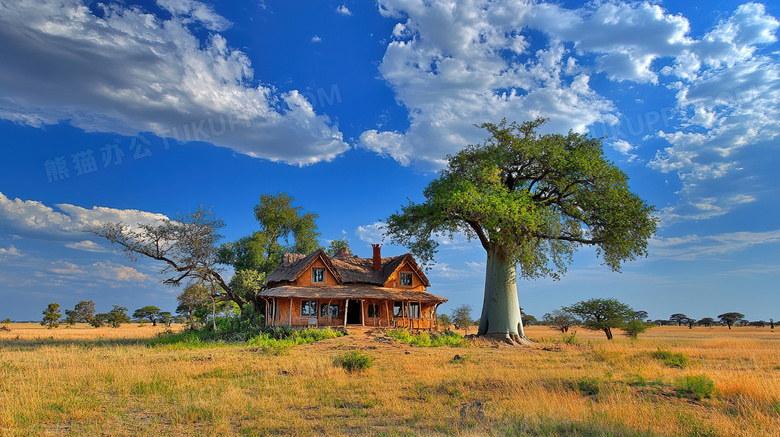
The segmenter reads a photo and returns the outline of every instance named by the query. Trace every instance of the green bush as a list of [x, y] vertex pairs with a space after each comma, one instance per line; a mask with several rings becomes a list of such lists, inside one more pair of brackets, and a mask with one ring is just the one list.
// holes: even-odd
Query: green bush
[[601, 389], [601, 381], [597, 378], [586, 377], [582, 377], [574, 382], [574, 387], [581, 392], [587, 395], [593, 396], [598, 395]]
[[689, 363], [689, 358], [685, 354], [678, 352], [672, 352], [660, 349], [652, 353], [652, 357], [656, 359], [661, 360], [666, 366], [670, 367], [685, 368]]
[[423, 347], [440, 347], [444, 346], [459, 347], [465, 347], [469, 345], [467, 341], [460, 335], [452, 331], [438, 332], [433, 331], [429, 333], [424, 331], [417, 333], [411, 333], [408, 329], [399, 328], [391, 330], [387, 334], [388, 336], [401, 342]]
[[359, 351], [354, 350], [340, 355], [334, 360], [334, 365], [339, 366], [351, 373], [365, 370], [373, 366], [373, 357]]
[[576, 337], [576, 331], [574, 331], [569, 334], [566, 333], [562, 334], [562, 343], [567, 344], [579, 344], [579, 340]]
[[678, 379], [676, 383], [677, 392], [681, 396], [694, 398], [700, 400], [706, 397], [710, 397], [715, 392], [715, 383], [707, 375], [702, 374], [700, 375], [689, 375]]

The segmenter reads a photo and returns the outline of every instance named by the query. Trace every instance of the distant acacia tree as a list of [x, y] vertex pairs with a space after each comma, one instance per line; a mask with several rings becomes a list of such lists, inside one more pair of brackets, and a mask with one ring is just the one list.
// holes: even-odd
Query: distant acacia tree
[[736, 312], [729, 312], [717, 316], [721, 321], [722, 323], [727, 325], [730, 330], [734, 324], [745, 317], [743, 314]]
[[767, 322], [763, 320], [759, 320], [757, 321], [753, 321], [749, 323], [750, 326], [762, 328], [766, 326]]
[[687, 320], [690, 319], [685, 314], [679, 313], [674, 313], [676, 314], [672, 314], [669, 318], [670, 321], [677, 323], [678, 326], [682, 326], [683, 324], [687, 324]]
[[47, 307], [43, 312], [43, 318], [41, 322], [40, 322], [42, 326], [46, 326], [48, 330], [49, 329], [58, 328], [59, 324], [58, 320], [60, 319], [61, 315], [59, 308], [61, 304], [55, 303], [49, 303]]
[[164, 323], [165, 327], [170, 327], [171, 323], [173, 322], [173, 318], [171, 312], [165, 311], [161, 311], [159, 314], [159, 320]]
[[76, 323], [90, 323], [94, 317], [95, 313], [95, 302], [91, 300], [87, 301], [81, 300], [75, 305], [73, 310], [66, 309], [65, 312], [67, 324], [72, 325]]
[[211, 298], [208, 287], [200, 283], [194, 283], [186, 286], [181, 294], [176, 297], [179, 302], [179, 306], [176, 309], [176, 313], [186, 317], [188, 321], [190, 329], [195, 329], [195, 317], [196, 311], [200, 308], [206, 308]]
[[125, 313], [129, 310], [126, 307], [115, 305], [114, 304], [112, 310], [107, 313], [106, 321], [111, 327], [115, 328], [119, 328], [122, 323], [130, 323], [131, 321], [130, 317]]
[[608, 340], [613, 340], [612, 329], [624, 327], [627, 320], [633, 319], [634, 312], [631, 307], [613, 298], [607, 299], [592, 299], [580, 302], [567, 307], [563, 307], [564, 310], [581, 317], [583, 321], [582, 326], [587, 329], [592, 330], [600, 330], [604, 332]]
[[452, 310], [451, 316], [451, 320], [456, 329], [464, 329], [465, 334], [468, 332], [468, 328], [473, 322], [471, 316], [472, 308], [469, 304], [464, 304]]
[[635, 319], [642, 320], [646, 319], [648, 317], [648, 313], [647, 312], [643, 310], [638, 310], [640, 311], [635, 311], [634, 314], [633, 318]]
[[154, 325], [152, 326], [157, 326], [157, 321], [161, 310], [155, 306], [145, 306], [134, 311], [132, 317], [138, 319], [140, 323], [141, 320], [147, 319]]
[[648, 329], [656, 325], [652, 323], [647, 323], [640, 319], [636, 318], [632, 318], [632, 319], [626, 322], [621, 328], [624, 332], [624, 334], [634, 340], [638, 340], [638, 335], [644, 332]]
[[698, 324], [706, 327], [710, 327], [714, 326], [717, 322], [716, 320], [710, 317], [706, 317], [701, 319], [697, 322]]
[[449, 330], [449, 329], [452, 324], [450, 317], [446, 314], [439, 314], [438, 317], [438, 322], [442, 329], [446, 331]]
[[580, 323], [580, 322], [575, 316], [575, 315], [563, 309], [556, 309], [549, 313], [545, 313], [542, 320], [548, 325], [553, 327], [564, 334], [568, 332], [569, 328]]

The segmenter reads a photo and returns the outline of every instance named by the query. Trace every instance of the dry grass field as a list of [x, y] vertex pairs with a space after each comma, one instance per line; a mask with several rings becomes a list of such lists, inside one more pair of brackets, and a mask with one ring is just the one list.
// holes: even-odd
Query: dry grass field
[[[537, 341], [531, 348], [479, 344], [464, 348], [424, 348], [401, 344], [377, 332], [361, 332], [294, 348], [289, 355], [275, 356], [246, 345], [192, 344], [150, 346], [145, 342], [163, 329], [126, 325], [118, 329], [81, 326], [48, 330], [33, 324], [11, 324], [11, 332], [0, 331], [0, 435], [293, 435], [407, 435], [700, 436], [780, 436], [780, 333], [766, 328], [652, 328], [635, 343], [619, 336], [610, 343], [599, 333], [577, 330], [578, 344], [562, 344], [560, 334], [546, 327], [529, 327], [526, 334]], [[355, 348], [375, 358], [374, 366], [364, 372], [349, 373], [333, 364], [334, 358]], [[666, 362], [652, 355], [659, 350], [683, 354], [688, 362]], [[703, 387], [684, 385], [686, 375], [693, 381], [704, 382]], [[714, 381], [714, 391], [707, 397], [707, 381]]]

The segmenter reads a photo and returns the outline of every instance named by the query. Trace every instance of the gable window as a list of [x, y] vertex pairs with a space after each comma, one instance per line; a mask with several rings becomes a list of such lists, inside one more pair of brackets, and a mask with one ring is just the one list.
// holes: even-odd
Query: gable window
[[313, 268], [312, 271], [312, 282], [315, 283], [324, 283], [325, 281], [325, 269], [323, 268]]
[[413, 276], [411, 272], [401, 272], [400, 275], [400, 285], [404, 287], [412, 287], [413, 285]]
[[317, 301], [303, 300], [301, 306], [301, 316], [317, 316]]
[[328, 317], [328, 308], [330, 307], [330, 317], [333, 318], [338, 318], [339, 308], [337, 304], [330, 304], [330, 306], [326, 303], [322, 303], [320, 307], [320, 317]]
[[394, 302], [393, 307], [393, 316], [396, 317], [403, 317], [403, 303], [401, 302]]
[[368, 307], [368, 318], [378, 318], [380, 317], [379, 312], [379, 306], [374, 304], [369, 304]]
[[410, 305], [409, 311], [410, 313], [409, 317], [412, 318], [419, 319], [420, 317], [420, 304], [417, 302], [411, 302]]

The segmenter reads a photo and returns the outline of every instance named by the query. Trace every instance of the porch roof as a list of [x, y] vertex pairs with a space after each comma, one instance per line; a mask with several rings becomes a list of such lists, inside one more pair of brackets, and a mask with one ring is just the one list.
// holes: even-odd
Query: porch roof
[[405, 301], [414, 301], [436, 303], [445, 303], [447, 299], [423, 291], [405, 290], [361, 284], [349, 284], [334, 286], [281, 286], [268, 289], [258, 293], [258, 297], [292, 298], [325, 299], [363, 299]]

